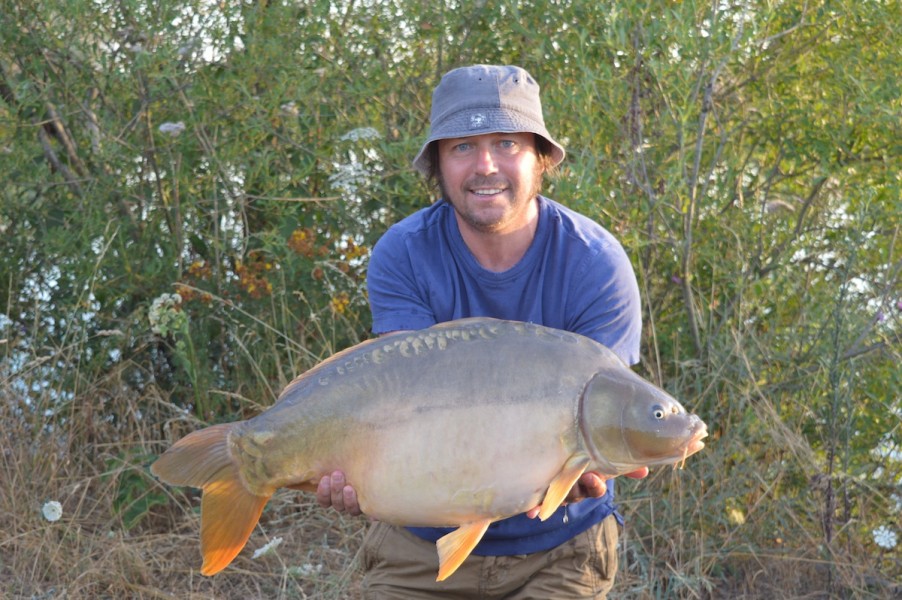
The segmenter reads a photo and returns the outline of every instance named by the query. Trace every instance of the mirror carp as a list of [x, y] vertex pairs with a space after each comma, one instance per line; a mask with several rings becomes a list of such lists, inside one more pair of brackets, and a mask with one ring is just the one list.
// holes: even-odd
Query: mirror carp
[[272, 407], [249, 420], [206, 427], [181, 438], [152, 465], [151, 471], [165, 483], [202, 488], [201, 547], [204, 560], [201, 572], [211, 576], [226, 567], [243, 548], [271, 495], [280, 487], [314, 491], [321, 477], [340, 469], [355, 488], [362, 511], [370, 517], [403, 526], [458, 527], [437, 541], [440, 566], [437, 580], [448, 578], [471, 552], [492, 522], [541, 506], [539, 519], [547, 519], [561, 504], [582, 473], [590, 469], [613, 477], [647, 466], [678, 463], [704, 447], [705, 423], [665, 392], [637, 375], [610, 349], [584, 336], [528, 323], [481, 318], [470, 318], [369, 340], [338, 353], [296, 378], [286, 387]]

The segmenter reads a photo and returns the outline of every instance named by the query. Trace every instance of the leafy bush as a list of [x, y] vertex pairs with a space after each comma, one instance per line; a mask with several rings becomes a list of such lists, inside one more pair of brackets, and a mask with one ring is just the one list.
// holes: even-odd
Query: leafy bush
[[[426, 130], [431, 89], [447, 68], [475, 62], [521, 63], [541, 82], [548, 128], [568, 147], [568, 159], [545, 193], [595, 218], [618, 236], [631, 254], [646, 304], [642, 370], [706, 419], [713, 432], [708, 448], [681, 471], [619, 486], [627, 522], [619, 590], [630, 597], [765, 596], [823, 592], [839, 595], [890, 594], [902, 574], [898, 523], [902, 488], [900, 378], [900, 154], [899, 12], [889, 2], [517, 2], [384, 0], [379, 2], [98, 2], [4, 2], [0, 22], [0, 285], [0, 397], [15, 440], [76, 461], [62, 470], [19, 450], [4, 455], [4, 482], [33, 469], [61, 485], [84, 477], [95, 509], [115, 511], [132, 532], [171, 531], [172, 505], [191, 508], [191, 497], [173, 498], [169, 509], [157, 502], [165, 493], [143, 474], [141, 461], [198, 423], [247, 417], [272, 403], [286, 382], [319, 360], [368, 336], [365, 276], [369, 250], [388, 225], [427, 203], [434, 193], [409, 166]], [[25, 485], [1, 507], [19, 566], [43, 555], [40, 548], [78, 550], [85, 541], [51, 540], [44, 524], [19, 517], [44, 501]], [[42, 571], [0, 571], [21, 592], [68, 584], [69, 595], [95, 589], [57, 565]], [[124, 550], [115, 567], [147, 576], [154, 568]], [[324, 586], [338, 596], [355, 584], [341, 573]], [[63, 502], [65, 523], [89, 508]], [[346, 570], [353, 554], [326, 564]], [[94, 459], [112, 467], [96, 474]]]

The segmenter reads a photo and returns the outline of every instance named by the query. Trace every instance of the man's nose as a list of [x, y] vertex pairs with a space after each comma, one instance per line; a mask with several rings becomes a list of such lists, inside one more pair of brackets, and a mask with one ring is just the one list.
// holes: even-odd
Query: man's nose
[[489, 175], [497, 172], [497, 167], [494, 155], [490, 146], [486, 146], [478, 148], [477, 153], [477, 164], [476, 166], [477, 174], [482, 175]]

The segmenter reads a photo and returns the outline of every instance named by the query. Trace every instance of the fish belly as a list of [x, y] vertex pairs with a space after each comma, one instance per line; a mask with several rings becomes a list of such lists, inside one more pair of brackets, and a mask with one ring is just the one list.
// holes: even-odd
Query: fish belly
[[349, 481], [354, 484], [363, 513], [385, 521], [409, 526], [452, 526], [482, 518], [499, 518], [521, 513], [539, 504], [549, 483], [576, 449], [577, 438], [572, 419], [566, 412], [538, 406], [526, 419], [521, 407], [490, 406], [431, 411], [404, 425], [386, 428], [367, 437], [367, 443], [346, 460], [345, 470]]

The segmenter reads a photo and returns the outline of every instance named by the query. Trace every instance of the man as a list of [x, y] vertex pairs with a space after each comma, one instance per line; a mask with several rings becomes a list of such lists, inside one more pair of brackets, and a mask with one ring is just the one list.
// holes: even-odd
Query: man
[[[628, 365], [638, 362], [641, 321], [638, 285], [626, 254], [614, 237], [595, 222], [539, 195], [543, 175], [562, 161], [566, 153], [545, 128], [537, 83], [520, 67], [478, 65], [449, 71], [434, 90], [430, 133], [413, 165], [438, 183], [442, 199], [391, 227], [374, 248], [368, 270], [368, 288], [375, 334], [418, 329], [458, 318], [481, 316], [533, 322], [586, 335], [612, 348]], [[430, 528], [401, 528], [374, 522], [364, 544], [364, 598], [603, 598], [612, 585], [617, 563], [618, 521], [611, 488], [598, 473], [585, 473], [564, 504], [547, 522], [535, 519], [538, 509], [493, 524], [460, 569], [444, 582], [434, 582], [438, 566], [434, 541], [449, 530]], [[322, 479], [316, 495], [320, 504], [353, 514], [360, 512], [353, 486], [340, 471]], [[630, 475], [643, 478], [647, 468]]]

